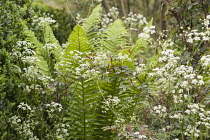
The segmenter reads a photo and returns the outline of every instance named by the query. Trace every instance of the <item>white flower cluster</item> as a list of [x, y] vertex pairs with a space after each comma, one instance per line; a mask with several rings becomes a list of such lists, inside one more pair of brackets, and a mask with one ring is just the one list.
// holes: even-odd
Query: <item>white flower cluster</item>
[[39, 57], [31, 56], [24, 56], [22, 57], [21, 58], [22, 62], [24, 62], [26, 64], [30, 64], [31, 65], [35, 64], [35, 62], [41, 61], [37, 58]]
[[208, 68], [209, 67], [210, 69], [210, 55], [206, 55], [202, 56], [201, 60], [200, 58], [201, 64], [204, 68]]
[[140, 140], [147, 139], [147, 137], [146, 136], [141, 134], [138, 132], [134, 132], [135, 139], [136, 138]]
[[59, 125], [55, 127], [57, 128], [55, 134], [57, 139], [64, 140], [65, 140], [68, 135], [69, 137], [68, 128], [71, 126], [67, 124], [59, 124]]
[[110, 94], [107, 99], [104, 101], [103, 102], [104, 104], [108, 106], [113, 105], [119, 105], [117, 104], [121, 101], [120, 100], [117, 96], [113, 96], [113, 98]]
[[149, 27], [144, 27], [143, 32], [144, 33], [140, 33], [138, 36], [138, 38], [150, 38], [150, 35], [148, 34], [153, 34], [157, 31], [153, 30], [155, 29], [155, 26], [151, 26]]
[[62, 109], [62, 105], [58, 103], [54, 102], [51, 102], [51, 104], [45, 104], [45, 108], [46, 107], [48, 112], [51, 113], [55, 112], [56, 111], [60, 112]]
[[21, 120], [18, 116], [14, 115], [16, 116], [12, 116], [9, 120], [9, 122], [10, 122], [14, 125], [15, 125], [21, 122]]
[[199, 107], [200, 105], [195, 103], [193, 104], [191, 104], [186, 107], [190, 108], [185, 111], [187, 114], [194, 113], [198, 113], [198, 111], [206, 111], [204, 109]]
[[194, 126], [188, 125], [186, 131], [185, 133], [184, 131], [184, 135], [191, 136], [193, 135], [194, 137], [198, 137], [200, 132], [200, 130], [199, 130]]
[[210, 111], [207, 111], [205, 110], [203, 105], [194, 103], [195, 104], [191, 104], [187, 106], [189, 108], [184, 112], [189, 115], [190, 113], [190, 115], [195, 114], [193, 115], [198, 115], [197, 121], [196, 123], [197, 125], [201, 125], [201, 124], [208, 128], [209, 130], [210, 126]]
[[119, 12], [117, 8], [115, 7], [111, 7], [113, 8], [109, 9], [109, 13], [106, 14], [110, 17], [113, 15], [114, 16], [118, 16], [119, 14]]
[[109, 24], [113, 22], [113, 19], [112, 19], [106, 15], [104, 15], [102, 19], [101, 26], [102, 24], [102, 29], [101, 27], [100, 32], [103, 32], [109, 25]]
[[18, 108], [22, 109], [23, 110], [31, 110], [31, 107], [29, 105], [24, 103], [20, 103], [18, 106]]
[[188, 91], [194, 87], [196, 86], [199, 87], [203, 85], [204, 83], [203, 78], [201, 75], [197, 75], [193, 68], [194, 67], [183, 65], [178, 66], [178, 59], [179, 61], [180, 57], [175, 57], [174, 55], [174, 51], [172, 50], [166, 50], [161, 52], [162, 56], [162, 57], [159, 58], [159, 62], [164, 62], [162, 67], [153, 69], [153, 71], [156, 73], [149, 73], [150, 76], [157, 76], [158, 78], [156, 82], [159, 86], [159, 88], [165, 90], [169, 87], [170, 87], [172, 92], [175, 93], [177, 89], [178, 91], [178, 93], [183, 93], [184, 90]]
[[154, 106], [153, 109], [152, 111], [151, 109], [151, 113], [153, 113], [153, 112], [157, 115], [161, 117], [165, 117], [167, 115], [167, 111], [166, 107], [159, 105], [158, 106]]
[[107, 60], [108, 62], [108, 57], [107, 53], [102, 52], [98, 52], [96, 56], [94, 56], [90, 57], [94, 60], [91, 62], [95, 65], [99, 65], [99, 67], [104, 67], [108, 66]]
[[155, 30], [155, 26], [152, 26], [148, 27], [144, 27], [143, 31], [146, 33], [154, 34], [156, 31]]
[[[185, 99], [185, 100], [190, 97], [186, 94], [180, 94], [178, 95], [173, 95], [173, 100], [175, 104], [181, 103], [185, 102], [182, 100]], [[172, 93], [175, 93], [175, 91], [172, 91]], [[183, 98], [183, 97], [184, 97], [185, 98]]]
[[17, 44], [18, 47], [26, 46], [31, 47], [33, 45], [29, 42], [25, 41], [18, 41]]
[[174, 70], [174, 75], [178, 75], [176, 76], [184, 78], [181, 80], [183, 81], [178, 81], [175, 86], [176, 89], [179, 89], [179, 93], [182, 93], [184, 89], [188, 91], [193, 88], [193, 87], [198, 86], [198, 87], [203, 85], [204, 84], [203, 77], [201, 75], [197, 75], [196, 73], [191, 66], [188, 66], [182, 65], [178, 67]]
[[[21, 58], [21, 57], [35, 55], [36, 53], [31, 49], [29, 48], [33, 48], [33, 45], [30, 43], [26, 41], [18, 41], [17, 44], [18, 49], [14, 48], [10, 54], [18, 58], [18, 57]], [[19, 50], [20, 48], [24, 49], [21, 53]]]
[[203, 32], [199, 33], [198, 30], [194, 29], [196, 30], [192, 30], [191, 32], [187, 34], [187, 39], [188, 37], [187, 42], [192, 43], [195, 41], [203, 40], [204, 41], [208, 41], [209, 39], [209, 35]]
[[23, 68], [24, 72], [25, 73], [21, 76], [28, 78], [29, 81], [33, 81], [34, 79], [39, 77], [40, 73], [39, 75], [39, 70], [37, 69], [38, 68], [32, 65], [26, 68]]
[[27, 55], [32, 56], [36, 54], [33, 50], [26, 47], [23, 47], [24, 51], [22, 53], [23, 55]]
[[51, 24], [52, 23], [56, 23], [56, 20], [54, 20], [50, 17], [45, 18], [43, 17], [39, 17], [38, 20], [40, 21], [39, 24], [40, 25], [45, 22], [47, 22]]
[[119, 14], [119, 12], [117, 8], [116, 7], [112, 7], [106, 15], [103, 15], [101, 21], [102, 19], [101, 24], [102, 28], [100, 29], [99, 30], [99, 34], [103, 32], [112, 22], [113, 24], [114, 19], [113, 21], [112, 16], [117, 17]]
[[143, 25], [146, 25], [147, 23], [146, 19], [143, 15], [139, 14], [135, 14], [132, 12], [130, 12], [127, 17], [122, 17], [123, 20], [126, 25], [130, 25], [131, 28], [129, 29], [134, 30], [139, 30], [137, 29]]
[[146, 33], [140, 33], [138, 36], [138, 38], [150, 38], [150, 35]]
[[202, 32], [198, 32], [198, 30], [196, 29], [192, 30], [188, 33], [186, 33], [187, 41], [187, 42], [192, 43], [194, 43], [194, 41], [198, 41], [200, 40], [205, 41], [209, 41], [210, 39], [210, 30], [209, 26], [210, 24], [209, 19], [210, 21], [210, 14], [209, 16], [208, 14], [206, 19], [204, 19], [203, 24], [205, 26], [201, 27], [205, 30]]
[[183, 117], [181, 113], [179, 113], [169, 116], [169, 118], [182, 119]]
[[35, 137], [33, 132], [34, 131], [32, 131], [35, 125], [37, 125], [37, 122], [35, 122], [32, 120], [26, 120], [22, 122], [20, 118], [16, 116], [12, 116], [9, 121], [10, 123], [11, 121], [11, 126], [15, 128], [13, 129], [16, 130], [20, 136], [21, 135], [24, 139], [35, 140], [39, 140], [36, 135]]
[[116, 59], [122, 61], [122, 62], [126, 61], [131, 62], [133, 60], [130, 58], [129, 57], [127, 54], [118, 53], [116, 57]]
[[146, 65], [144, 64], [138, 64], [140, 65], [136, 66], [136, 70], [137, 71], [133, 72], [134, 77], [135, 76], [141, 73], [145, 70]]
[[210, 29], [209, 27], [210, 23], [210, 15], [208, 15], [207, 15], [205, 20], [204, 18], [204, 24], [203, 22], [204, 26], [208, 29]]

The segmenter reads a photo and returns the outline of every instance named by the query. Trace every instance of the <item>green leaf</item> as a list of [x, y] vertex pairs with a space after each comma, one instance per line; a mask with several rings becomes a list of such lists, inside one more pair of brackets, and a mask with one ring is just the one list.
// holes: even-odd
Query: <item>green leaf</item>
[[88, 52], [92, 50], [92, 47], [87, 37], [86, 36], [86, 35], [83, 28], [79, 25], [76, 25], [74, 28], [74, 29], [71, 34], [68, 41], [68, 45], [66, 49], [66, 52], [68, 52], [76, 50], [82, 52]]
[[103, 47], [106, 51], [109, 51], [113, 53], [118, 53], [123, 49], [124, 49], [126, 45], [127, 47], [127, 39], [124, 37], [128, 36], [128, 33], [126, 29], [125, 28], [124, 24], [121, 19], [120, 21], [119, 19], [115, 21], [113, 22], [115, 23], [113, 23], [106, 29], [102, 35], [102, 41], [101, 43]]

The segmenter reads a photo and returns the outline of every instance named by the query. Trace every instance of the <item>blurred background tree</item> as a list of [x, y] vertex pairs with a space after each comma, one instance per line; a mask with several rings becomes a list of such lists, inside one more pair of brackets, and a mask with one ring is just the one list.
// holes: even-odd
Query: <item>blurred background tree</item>
[[53, 7], [64, 9], [75, 18], [76, 18], [77, 13], [81, 15], [81, 17], [86, 17], [90, 12], [95, 6], [101, 2], [103, 7], [104, 7], [104, 13], [108, 13], [110, 8], [115, 7], [117, 7], [119, 11], [119, 18], [125, 17], [131, 12], [134, 14], [142, 14], [147, 20], [148, 22], [152, 17], [153, 19], [153, 23], [156, 27], [156, 31], [158, 32], [163, 30], [167, 30], [168, 26], [168, 24], [166, 21], [165, 16], [167, 9], [167, 2], [164, 0], [101, 0], [51, 0], [35, 0], [33, 1], [44, 3], [42, 4], [47, 4]]

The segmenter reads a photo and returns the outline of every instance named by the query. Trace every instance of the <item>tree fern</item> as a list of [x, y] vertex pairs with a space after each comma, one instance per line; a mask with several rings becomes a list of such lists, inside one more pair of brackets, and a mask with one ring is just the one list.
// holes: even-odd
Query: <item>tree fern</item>
[[125, 37], [128, 36], [128, 33], [122, 21], [122, 20], [117, 19], [119, 20], [114, 21], [114, 23], [113, 23], [103, 32], [102, 37], [101, 45], [102, 45], [105, 51], [109, 51], [113, 53], [117, 53], [121, 51], [122, 48], [125, 48], [126, 44], [127, 46], [127, 41]]

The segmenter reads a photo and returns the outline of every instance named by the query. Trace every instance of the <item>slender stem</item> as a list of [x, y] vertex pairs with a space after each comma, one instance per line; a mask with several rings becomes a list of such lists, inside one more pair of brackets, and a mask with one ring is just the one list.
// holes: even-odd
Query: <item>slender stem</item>
[[74, 21], [76, 24], [77, 22], [76, 20], [69, 9], [68, 4], [68, 0], [64, 1], [66, 0], [63, 0], [65, 6], [68, 12]]

